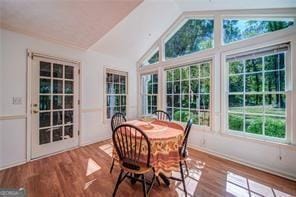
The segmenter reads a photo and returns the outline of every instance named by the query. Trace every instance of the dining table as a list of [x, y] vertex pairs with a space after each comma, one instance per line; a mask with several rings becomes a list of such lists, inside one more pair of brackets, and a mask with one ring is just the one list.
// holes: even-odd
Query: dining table
[[[147, 136], [149, 140], [151, 152], [150, 153], [150, 165], [155, 169], [155, 175], [161, 177], [165, 184], [169, 185], [169, 181], [167, 177], [171, 177], [172, 171], [179, 171], [179, 163], [180, 159], [179, 148], [181, 147], [184, 135], [184, 129], [182, 125], [172, 122], [154, 119], [148, 121], [144, 119], [139, 119], [135, 120], [131, 120], [124, 123], [127, 124], [132, 125], [142, 130]], [[113, 148], [113, 158], [118, 161], [118, 157], [116, 153]]]

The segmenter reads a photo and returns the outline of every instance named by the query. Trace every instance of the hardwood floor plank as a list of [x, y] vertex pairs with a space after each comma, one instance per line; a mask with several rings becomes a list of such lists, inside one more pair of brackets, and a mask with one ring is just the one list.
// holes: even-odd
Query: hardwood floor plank
[[[32, 197], [49, 196], [71, 197], [80, 196], [92, 197], [93, 196], [111, 196], [120, 170], [116, 164], [111, 175], [109, 171], [112, 159], [109, 154], [108, 145], [111, 142], [108, 140], [72, 150], [49, 157], [37, 160], [15, 167], [0, 171], [0, 188], [18, 188], [22, 187], [26, 189], [28, 196]], [[189, 176], [185, 173], [185, 180], [188, 192], [192, 196], [213, 196], [217, 197], [222, 196], [233, 196], [245, 194], [248, 196], [252, 195], [265, 196], [285, 195], [296, 196], [296, 182], [251, 168], [240, 164], [190, 149], [189, 151], [191, 160], [188, 164], [190, 170]], [[151, 191], [151, 196], [159, 197], [164, 196], [184, 196], [182, 183], [172, 181], [171, 185], [167, 188], [163, 183], [159, 187], [156, 183]], [[129, 180], [125, 180], [120, 186], [118, 190], [117, 196], [142, 196], [142, 186], [138, 183], [132, 185]], [[148, 179], [153, 176], [147, 175]], [[177, 172], [175, 174], [179, 176]]]

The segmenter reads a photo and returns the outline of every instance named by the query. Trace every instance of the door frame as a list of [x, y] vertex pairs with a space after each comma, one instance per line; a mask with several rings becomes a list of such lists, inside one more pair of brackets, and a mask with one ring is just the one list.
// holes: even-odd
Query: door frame
[[[73, 60], [61, 57], [54, 56], [52, 55], [48, 55], [45, 53], [36, 51], [36, 50], [27, 49], [26, 52], [27, 67], [26, 70], [27, 74], [26, 75], [27, 79], [26, 80], [26, 161], [28, 162], [32, 160], [36, 160], [63, 152], [73, 149], [74, 149], [81, 146], [81, 103], [82, 98], [81, 91], [82, 84], [81, 75], [81, 62], [77, 60]], [[34, 54], [41, 57], [46, 58], [70, 62], [77, 64], [78, 68], [78, 77], [79, 81], [78, 86], [78, 96], [79, 100], [78, 113], [78, 145], [72, 148], [64, 150], [47, 155], [32, 159], [32, 127], [31, 123], [32, 119], [31, 106], [31, 102], [32, 96], [31, 98], [32, 82], [32, 60], [33, 54]]]

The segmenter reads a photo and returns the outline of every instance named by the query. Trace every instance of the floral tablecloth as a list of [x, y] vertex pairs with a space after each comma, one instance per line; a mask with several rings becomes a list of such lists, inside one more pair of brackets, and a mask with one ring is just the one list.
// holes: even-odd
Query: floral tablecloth
[[[148, 136], [151, 146], [150, 165], [154, 167], [156, 175], [162, 173], [166, 175], [170, 175], [172, 171], [179, 171], [179, 147], [181, 146], [184, 134], [184, 130], [182, 126], [178, 124], [171, 122], [156, 120], [148, 123], [144, 121], [138, 120], [133, 120], [125, 123], [133, 125], [141, 129]], [[113, 148], [113, 157], [118, 161], [118, 157], [116, 153]], [[147, 150], [142, 153], [147, 155]]]

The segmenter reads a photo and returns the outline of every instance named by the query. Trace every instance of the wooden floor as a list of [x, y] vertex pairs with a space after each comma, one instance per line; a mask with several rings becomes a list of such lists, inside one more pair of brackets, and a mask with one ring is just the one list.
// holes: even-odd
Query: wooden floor
[[[80, 148], [46, 158], [34, 161], [23, 165], [0, 171], [0, 188], [25, 188], [29, 197], [64, 196], [74, 197], [75, 196], [111, 196], [120, 170], [115, 166], [112, 174], [108, 173], [111, 161], [110, 155], [112, 148], [109, 141], [105, 141]], [[296, 182], [290, 181], [283, 178], [259, 171], [236, 163], [219, 158], [194, 150], [190, 150], [191, 161], [189, 162], [190, 174], [186, 178], [187, 189], [190, 196], [292, 196], [296, 196]], [[156, 183], [149, 196], [183, 196], [182, 185], [178, 182], [172, 182], [169, 188], [164, 185], [158, 186]], [[140, 184], [132, 185], [127, 179], [120, 185], [117, 196], [142, 196], [142, 188]]]

